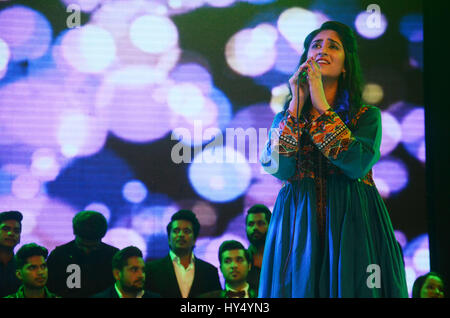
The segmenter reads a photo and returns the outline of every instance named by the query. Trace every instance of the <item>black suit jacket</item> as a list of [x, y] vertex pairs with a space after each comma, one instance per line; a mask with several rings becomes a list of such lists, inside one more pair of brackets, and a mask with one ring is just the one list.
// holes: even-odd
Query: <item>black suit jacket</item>
[[[144, 289], [150, 290], [159, 294], [165, 298], [182, 298], [172, 261], [169, 254], [166, 257], [146, 263], [146, 284]], [[194, 278], [188, 297], [195, 297], [208, 292], [221, 289], [217, 268], [211, 264], [194, 257], [195, 267]]]
[[[109, 288], [103, 291], [92, 296], [91, 298], [119, 298], [119, 295], [118, 295], [114, 285]], [[160, 295], [152, 292], [150, 291], [145, 290], [145, 291], [142, 298], [160, 298]]]
[[[98, 249], [87, 255], [78, 248], [73, 239], [73, 241], [57, 247], [51, 252], [47, 260], [48, 272], [48, 279], [47, 286], [50, 291], [64, 298], [86, 298], [91, 296], [104, 290], [115, 283], [111, 267], [113, 255], [120, 249], [101, 242]], [[80, 268], [80, 288], [69, 288], [67, 285], [67, 279], [72, 273], [67, 271], [69, 264], [77, 264]]]

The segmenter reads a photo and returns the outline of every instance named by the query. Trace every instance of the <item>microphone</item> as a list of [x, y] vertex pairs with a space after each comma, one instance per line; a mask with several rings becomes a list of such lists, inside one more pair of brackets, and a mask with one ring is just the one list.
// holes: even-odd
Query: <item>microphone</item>
[[300, 84], [301, 82], [302, 84], [306, 83], [308, 76], [307, 72], [305, 71], [307, 70], [303, 70], [300, 74], [298, 79]]

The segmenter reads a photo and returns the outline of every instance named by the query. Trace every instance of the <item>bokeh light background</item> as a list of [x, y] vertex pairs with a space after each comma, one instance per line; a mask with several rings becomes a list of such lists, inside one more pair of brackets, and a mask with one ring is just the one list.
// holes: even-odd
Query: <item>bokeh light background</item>
[[[415, 278], [429, 270], [428, 237], [426, 233], [424, 108], [422, 83], [423, 63], [423, 29], [421, 1], [408, 1], [406, 6], [394, 1], [376, 1], [381, 15], [375, 18], [366, 1], [176, 0], [47, 0], [43, 1], [1, 1], [0, 7], [0, 210], [18, 209], [24, 213], [22, 244], [35, 242], [51, 249], [73, 239], [71, 219], [79, 210], [90, 209], [103, 213], [110, 223], [105, 241], [118, 247], [136, 245], [151, 259], [164, 256], [168, 251], [165, 227], [173, 213], [182, 208], [190, 208], [198, 215], [202, 228], [196, 246], [196, 255], [218, 266], [217, 251], [222, 240], [237, 239], [247, 244], [244, 222], [246, 210], [255, 203], [262, 203], [272, 208], [281, 182], [262, 172], [257, 159], [274, 116], [281, 108], [288, 92], [287, 80], [294, 71], [302, 51], [302, 42], [307, 34], [326, 20], [337, 20], [352, 26], [357, 32], [362, 66], [366, 81], [363, 95], [365, 102], [380, 107], [383, 117], [382, 157], [374, 168], [375, 181], [388, 207], [398, 240], [403, 248], [409, 291]], [[68, 27], [77, 19], [68, 7], [81, 9], [81, 27]], [[245, 139], [236, 137], [240, 129]]]

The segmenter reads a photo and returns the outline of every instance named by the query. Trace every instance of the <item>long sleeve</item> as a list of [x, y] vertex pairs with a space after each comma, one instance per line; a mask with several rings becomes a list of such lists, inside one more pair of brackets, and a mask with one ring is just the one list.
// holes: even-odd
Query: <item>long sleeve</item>
[[341, 169], [346, 175], [352, 179], [363, 178], [370, 170], [380, 157], [380, 149], [382, 128], [381, 127], [381, 114], [379, 109], [374, 107], [365, 107], [356, 122], [356, 126], [354, 131], [350, 130], [336, 113], [332, 110], [327, 111], [305, 127], [305, 131], [310, 135], [313, 142], [322, 153], [326, 157], [335, 165]]
[[260, 161], [265, 171], [282, 180], [287, 180], [295, 174], [296, 166], [296, 155], [298, 151], [298, 127], [300, 127], [300, 135], [305, 122], [297, 123], [297, 119], [287, 111], [284, 115], [282, 112], [276, 115], [271, 127], [268, 140], [261, 154]]

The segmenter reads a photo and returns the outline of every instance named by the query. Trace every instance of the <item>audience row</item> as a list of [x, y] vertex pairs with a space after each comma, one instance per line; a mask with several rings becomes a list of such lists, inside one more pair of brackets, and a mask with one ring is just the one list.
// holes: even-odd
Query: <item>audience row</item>
[[[240, 242], [233, 240], [223, 242], [219, 248], [218, 254], [220, 269], [225, 281], [225, 287], [221, 287], [217, 268], [211, 264], [196, 257], [194, 253], [194, 247], [200, 231], [200, 224], [195, 214], [189, 210], [181, 210], [173, 215], [167, 227], [169, 254], [162, 258], [145, 262], [141, 251], [136, 246], [129, 246], [121, 250], [101, 241], [107, 231], [107, 222], [102, 214], [94, 211], [81, 211], [73, 219], [73, 232], [76, 239], [54, 249], [49, 256], [46, 248], [33, 243], [23, 245], [14, 256], [14, 248], [20, 243], [23, 215], [18, 211], [8, 211], [0, 213], [0, 297], [13, 298], [83, 298], [87, 297], [102, 298], [254, 298], [258, 296], [259, 279], [266, 235], [271, 216], [271, 212], [265, 205], [253, 205], [246, 213], [246, 233], [251, 246], [247, 249]], [[417, 278], [414, 284], [412, 294], [413, 298], [444, 298], [444, 279], [439, 273], [430, 272]]]
[[169, 254], [162, 258], [145, 262], [142, 253], [137, 247], [129, 246], [121, 250], [101, 241], [107, 231], [107, 222], [102, 214], [94, 211], [81, 211], [73, 219], [73, 231], [75, 239], [54, 249], [49, 256], [46, 248], [33, 243], [23, 245], [14, 256], [14, 249], [20, 242], [23, 215], [18, 211], [8, 211], [0, 213], [0, 297], [17, 298], [83, 298], [87, 297], [102, 298], [191, 298], [195, 297], [220, 298], [255, 298], [258, 294], [259, 277], [264, 248], [265, 239], [271, 215], [270, 209], [263, 205], [255, 205], [247, 211], [246, 222], [246, 231], [250, 244], [248, 250], [239, 241], [226, 241], [221, 244], [218, 253], [220, 268], [225, 281], [225, 287], [221, 287], [217, 268], [211, 264], [196, 257], [193, 250], [200, 231], [200, 224], [195, 214], [189, 210], [181, 210], [173, 215], [167, 227]]

